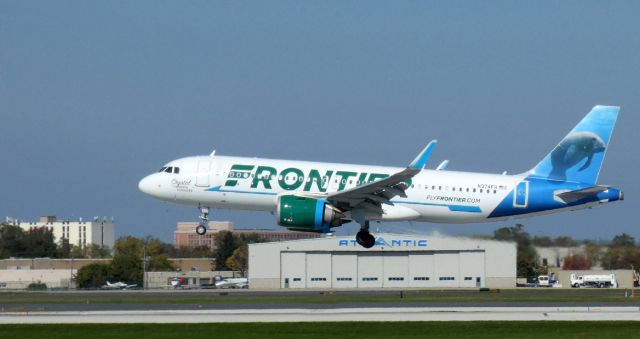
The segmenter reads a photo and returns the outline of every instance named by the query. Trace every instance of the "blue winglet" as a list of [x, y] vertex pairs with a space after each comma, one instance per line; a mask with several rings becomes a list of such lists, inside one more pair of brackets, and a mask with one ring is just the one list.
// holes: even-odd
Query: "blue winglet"
[[427, 161], [434, 149], [437, 143], [437, 140], [432, 140], [420, 153], [410, 164], [408, 167], [412, 169], [421, 170], [423, 169]]

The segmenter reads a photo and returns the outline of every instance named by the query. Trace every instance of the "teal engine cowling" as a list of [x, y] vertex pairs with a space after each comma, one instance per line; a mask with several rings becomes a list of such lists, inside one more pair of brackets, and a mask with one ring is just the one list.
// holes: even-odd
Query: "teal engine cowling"
[[339, 226], [351, 220], [344, 219], [344, 215], [337, 209], [325, 201], [325, 200], [307, 197], [291, 195], [283, 195], [278, 198], [277, 211], [277, 221], [279, 225], [284, 226], [291, 230], [309, 232], [327, 233], [331, 227]]

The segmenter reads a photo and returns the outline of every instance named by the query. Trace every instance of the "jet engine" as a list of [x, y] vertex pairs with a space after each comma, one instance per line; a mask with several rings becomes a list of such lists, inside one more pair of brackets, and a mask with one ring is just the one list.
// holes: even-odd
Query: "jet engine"
[[329, 228], [339, 226], [350, 221], [344, 218], [342, 212], [324, 200], [307, 197], [291, 195], [283, 195], [278, 198], [277, 210], [276, 215], [278, 224], [292, 230], [310, 232], [328, 232]]

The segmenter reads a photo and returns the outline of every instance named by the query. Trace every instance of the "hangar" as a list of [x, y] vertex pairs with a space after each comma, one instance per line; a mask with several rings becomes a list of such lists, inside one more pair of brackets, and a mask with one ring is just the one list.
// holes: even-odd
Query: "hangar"
[[516, 243], [482, 239], [449, 237], [436, 235], [417, 235], [379, 234], [376, 239], [376, 245], [369, 249], [359, 246], [351, 236], [249, 244], [248, 276], [250, 289], [349, 288], [514, 288], [516, 283]]

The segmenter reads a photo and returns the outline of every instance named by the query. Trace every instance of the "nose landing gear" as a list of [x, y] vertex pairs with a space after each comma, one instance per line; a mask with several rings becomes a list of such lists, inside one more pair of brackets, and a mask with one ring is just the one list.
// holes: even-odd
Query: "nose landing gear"
[[206, 207], [199, 206], [200, 214], [200, 221], [197, 227], [196, 228], [196, 233], [201, 236], [205, 234], [207, 230], [208, 221], [209, 209], [210, 208]]

